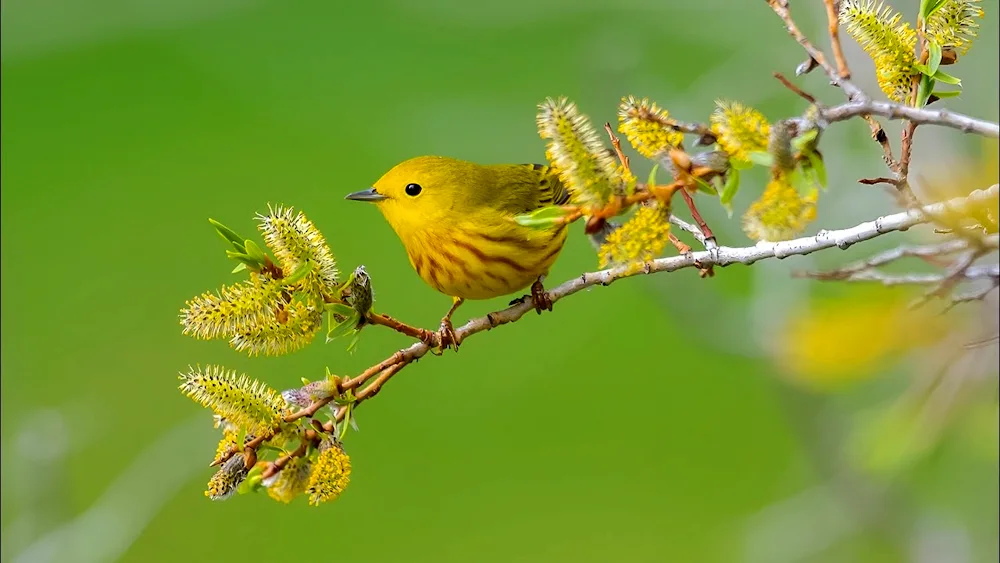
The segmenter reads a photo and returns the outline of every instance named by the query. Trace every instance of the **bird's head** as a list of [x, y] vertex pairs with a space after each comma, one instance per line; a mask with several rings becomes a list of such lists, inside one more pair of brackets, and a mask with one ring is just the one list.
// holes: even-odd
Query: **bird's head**
[[475, 164], [445, 157], [431, 156], [421, 156], [404, 161], [388, 171], [369, 189], [348, 194], [345, 199], [375, 203], [396, 232], [401, 235], [409, 234], [455, 217], [468, 202], [469, 191], [486, 183], [488, 174], [484, 168]]

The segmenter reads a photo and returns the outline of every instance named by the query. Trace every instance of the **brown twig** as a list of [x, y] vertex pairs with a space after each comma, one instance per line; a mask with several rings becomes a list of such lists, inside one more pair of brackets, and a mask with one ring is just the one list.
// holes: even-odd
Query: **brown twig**
[[304, 434], [299, 446], [294, 451], [280, 457], [276, 460], [268, 465], [261, 475], [262, 479], [266, 479], [275, 475], [279, 472], [290, 462], [292, 458], [305, 456], [310, 446], [315, 444], [318, 440], [317, 432], [313, 430], [307, 430]]
[[625, 170], [631, 172], [630, 167], [629, 158], [622, 151], [620, 139], [616, 136], [610, 123], [606, 122], [604, 125], [606, 131], [610, 139], [610, 141], [621, 164]]
[[388, 315], [375, 313], [368, 313], [367, 320], [372, 324], [387, 327], [408, 336], [422, 341], [432, 338], [433, 332], [422, 328], [412, 326], [402, 322]]
[[887, 134], [880, 123], [869, 114], [865, 114], [861, 116], [866, 122], [870, 128], [872, 139], [876, 141], [881, 147], [883, 151], [883, 160], [890, 170], [895, 173], [898, 169], [898, 165], [894, 158]]
[[883, 177], [877, 177], [875, 178], [863, 178], [858, 180], [858, 183], [865, 185], [870, 185], [887, 184], [895, 186], [897, 182], [895, 178]]
[[671, 232], [668, 236], [669, 241], [677, 250], [681, 254], [685, 254], [689, 253], [692, 249], [691, 247], [679, 239]]
[[839, 17], [837, 4], [838, 0], [824, 0], [828, 21], [828, 31], [835, 60], [837, 64], [838, 73], [841, 79], [849, 80], [851, 76], [842, 48], [839, 38]]
[[780, 72], [773, 72], [773, 76], [777, 79], [787, 88], [799, 96], [806, 100], [811, 104], [816, 104], [816, 98], [807, 93], [791, 82]]

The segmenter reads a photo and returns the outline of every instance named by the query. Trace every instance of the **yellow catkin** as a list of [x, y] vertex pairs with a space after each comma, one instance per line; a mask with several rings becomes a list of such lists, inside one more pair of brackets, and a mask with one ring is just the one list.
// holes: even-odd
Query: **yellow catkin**
[[878, 84], [884, 93], [893, 101], [902, 102], [907, 100], [911, 87], [911, 78], [914, 73], [915, 57], [916, 33], [908, 22], [902, 21], [902, 16], [881, 2], [873, 0], [844, 0], [841, 5], [840, 20], [849, 34], [853, 37], [874, 62]]
[[217, 293], [207, 292], [186, 302], [187, 307], [181, 311], [182, 333], [202, 339], [229, 338], [235, 333], [252, 329], [260, 324], [274, 320], [274, 311], [278, 305], [281, 287], [279, 283], [268, 276], [253, 274], [250, 280], [229, 286], [225, 286]]
[[334, 256], [321, 233], [302, 212], [295, 213], [291, 207], [279, 207], [274, 208], [270, 207], [267, 215], [258, 215], [259, 227], [268, 248], [273, 252], [285, 276], [290, 276], [307, 260], [311, 260], [314, 266], [302, 284], [307, 288], [311, 282], [320, 291], [330, 293], [337, 286], [339, 274]]
[[631, 219], [607, 236], [606, 240], [599, 250], [600, 268], [634, 262], [640, 263], [654, 259], [662, 253], [669, 240], [670, 227], [667, 214], [663, 208], [654, 206], [643, 206], [638, 209]]
[[224, 500], [232, 495], [247, 476], [249, 469], [245, 467], [245, 461], [243, 455], [235, 455], [223, 463], [222, 467], [212, 476], [204, 493], [208, 497], [213, 500]]
[[761, 197], [750, 206], [743, 218], [743, 228], [748, 237], [755, 240], [773, 242], [791, 239], [802, 233], [808, 224], [816, 218], [816, 200], [819, 192], [813, 188], [806, 196], [801, 196], [794, 186], [789, 183], [784, 175], [780, 175], [770, 181]]
[[218, 444], [215, 459], [217, 460], [230, 453], [237, 450], [238, 446], [237, 444], [238, 434], [236, 429], [228, 428], [224, 430], [223, 437]]
[[300, 457], [293, 457], [283, 469], [272, 479], [266, 484], [268, 496], [278, 502], [289, 503], [299, 495], [305, 492], [309, 483], [311, 468], [307, 459]]
[[655, 159], [671, 148], [679, 146], [683, 141], [683, 134], [673, 127], [667, 111], [658, 107], [656, 103], [644, 98], [640, 100], [634, 97], [630, 96], [622, 99], [618, 112], [619, 124], [619, 130], [639, 153], [648, 158]]
[[945, 0], [944, 4], [928, 18], [926, 25], [928, 39], [944, 48], [951, 48], [961, 55], [966, 54], [971, 46], [973, 40], [977, 37], [979, 24], [974, 20], [984, 18], [984, 12], [979, 4], [979, 0]]
[[279, 321], [277, 316], [267, 322], [258, 323], [253, 329], [235, 334], [230, 340], [230, 344], [235, 350], [246, 353], [251, 356], [278, 356], [301, 350], [313, 340], [322, 327], [323, 319], [323, 311], [316, 306], [304, 304], [296, 299], [283, 308], [284, 313]]
[[615, 160], [603, 144], [586, 116], [579, 112], [576, 105], [564, 98], [554, 100], [550, 98], [540, 105], [536, 121], [541, 138], [549, 140], [546, 153], [551, 164], [558, 170], [560, 178], [571, 194], [573, 202], [581, 205], [602, 206], [608, 202], [621, 182], [617, 174]]
[[718, 100], [716, 104], [716, 109], [710, 117], [711, 127], [721, 148], [734, 159], [745, 161], [750, 161], [749, 153], [766, 151], [768, 146], [770, 130], [770, 126], [766, 118], [757, 110], [734, 101]]
[[306, 492], [309, 494], [309, 504], [316, 505], [337, 499], [349, 484], [351, 469], [351, 463], [349, 457], [339, 444], [328, 446], [320, 452], [312, 468]]
[[180, 374], [181, 383], [179, 387], [184, 394], [200, 404], [210, 409], [233, 424], [252, 433], [262, 433], [270, 431], [284, 416], [287, 405], [277, 392], [263, 383], [231, 370], [226, 370], [220, 366], [209, 365], [204, 368], [189, 368], [188, 372]]

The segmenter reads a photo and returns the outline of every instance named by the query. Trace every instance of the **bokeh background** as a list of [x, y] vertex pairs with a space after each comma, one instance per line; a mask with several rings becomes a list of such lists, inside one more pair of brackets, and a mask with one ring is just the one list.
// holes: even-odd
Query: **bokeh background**
[[[214, 504], [202, 496], [217, 438], [208, 413], [178, 393], [176, 374], [190, 364], [221, 363], [283, 388], [324, 373], [354, 374], [407, 343], [400, 335], [369, 329], [352, 356], [340, 340], [280, 358], [249, 359], [219, 343], [182, 337], [176, 316], [187, 298], [231, 280], [223, 245], [205, 219], [213, 217], [246, 234], [269, 201], [302, 208], [324, 232], [345, 271], [364, 263], [375, 281], [377, 310], [433, 328], [449, 303], [412, 273], [401, 245], [374, 208], [343, 200], [404, 158], [439, 153], [482, 162], [537, 162], [545, 157], [534, 124], [535, 106], [547, 96], [569, 95], [597, 124], [613, 119], [621, 95], [651, 96], [682, 120], [705, 120], [716, 98], [740, 99], [776, 119], [803, 111], [802, 103], [770, 77], [775, 69], [790, 74], [804, 56], [764, 3], [565, 0], [336, 2], [252, 0], [11, 0], [2, 6], [2, 560], [14, 562], [328, 561], [990, 561], [998, 556], [996, 346], [967, 361], [949, 361], [947, 342], [995, 329], [996, 299], [940, 318], [900, 312], [911, 293], [792, 279], [793, 270], [830, 267], [927, 234], [893, 235], [848, 251], [727, 268], [705, 281], [693, 270], [621, 282], [567, 299], [548, 313], [467, 341], [459, 354], [426, 358], [400, 375], [359, 412], [360, 431], [347, 438], [355, 472], [345, 496], [329, 506], [278, 505], [261, 493]], [[881, 175], [883, 166], [862, 122], [832, 128], [824, 140], [832, 189], [822, 195], [816, 229], [844, 227], [896, 209], [884, 191], [855, 184], [857, 177]], [[915, 167], [920, 190], [953, 195], [996, 182], [996, 145], [948, 131], [921, 128]], [[978, 45], [955, 69], [968, 91], [948, 106], [997, 120], [998, 2], [987, 0]], [[597, 265], [592, 247], [578, 232], [550, 276], [561, 281]], [[749, 245], [738, 224], [710, 199], [700, 205], [725, 245]], [[824, 46], [822, 5], [795, 5], [801, 26]], [[845, 38], [858, 83], [875, 92], [871, 63]], [[830, 103], [842, 98], [816, 73], [798, 82]], [[762, 178], [749, 177], [736, 201], [737, 213], [761, 193]], [[465, 305], [459, 319], [504, 306], [500, 300]], [[895, 2], [913, 14], [917, 2]]]

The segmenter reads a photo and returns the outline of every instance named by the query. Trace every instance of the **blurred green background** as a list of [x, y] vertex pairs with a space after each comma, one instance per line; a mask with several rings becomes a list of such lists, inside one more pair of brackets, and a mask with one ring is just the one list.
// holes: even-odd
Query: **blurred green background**
[[[190, 364], [221, 363], [283, 388], [324, 372], [353, 375], [407, 343], [385, 330], [367, 330], [356, 354], [320, 341], [286, 358], [248, 359], [220, 343], [182, 337], [176, 316], [187, 298], [233, 279], [209, 215], [246, 234], [269, 201], [301, 208], [323, 230], [344, 271], [364, 263], [375, 281], [377, 310], [433, 328], [449, 303], [412, 273], [401, 244], [374, 208], [343, 200], [344, 193], [367, 187], [394, 163], [419, 154], [441, 154], [484, 162], [538, 162], [545, 156], [534, 126], [535, 105], [548, 96], [569, 95], [597, 124], [613, 119], [621, 95], [651, 96], [681, 119], [705, 120], [717, 97], [738, 98], [777, 118], [800, 112], [803, 104], [769, 77], [774, 69], [791, 74], [803, 55], [763, 2], [511, 0], [494, 4], [439, 0], [413, 2], [48, 0], [4, 3], [2, 26], [2, 556], [4, 561], [148, 562], [281, 560], [434, 561], [988, 561], [997, 556], [997, 457], [988, 446], [995, 408], [972, 435], [976, 447], [942, 446], [912, 469], [883, 478], [846, 477], [839, 452], [854, 412], [900, 394], [913, 364], [891, 362], [858, 386], [833, 394], [806, 391], [782, 378], [769, 346], [783, 320], [817, 302], [855, 294], [790, 278], [791, 269], [835, 264], [902, 240], [898, 237], [850, 252], [725, 269], [706, 282], [693, 269], [599, 288], [557, 304], [554, 311], [467, 341], [459, 354], [426, 358], [405, 371], [359, 412], [360, 431], [347, 438], [354, 469], [350, 487], [338, 502], [318, 508], [278, 505], [262, 494], [213, 503], [202, 496], [217, 438], [208, 413], [178, 393], [176, 374]], [[854, 185], [856, 177], [880, 174], [881, 162], [863, 124], [847, 124], [828, 133], [832, 190], [821, 199], [818, 227], [844, 227], [894, 208], [884, 193]], [[987, 1], [980, 44], [956, 69], [970, 92], [950, 106], [996, 120], [997, 4]], [[996, 150], [956, 134], [925, 130], [921, 150], [941, 158]], [[597, 265], [592, 248], [578, 233], [549, 277], [559, 282]], [[749, 245], [734, 219], [709, 200], [701, 206], [726, 245]], [[821, 5], [798, 8], [800, 24], [824, 46]], [[872, 90], [871, 64], [847, 41], [859, 82]], [[799, 80], [830, 103], [839, 100], [820, 75]], [[459, 320], [506, 305], [500, 300], [463, 306]], [[736, 205], [740, 211], [760, 192], [761, 181], [746, 181]]]

